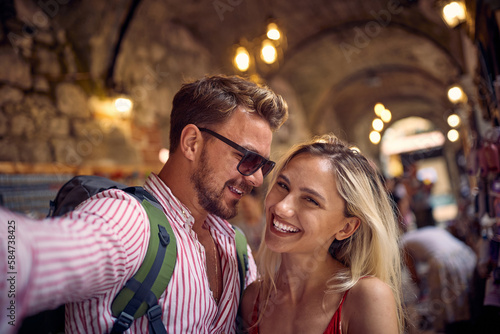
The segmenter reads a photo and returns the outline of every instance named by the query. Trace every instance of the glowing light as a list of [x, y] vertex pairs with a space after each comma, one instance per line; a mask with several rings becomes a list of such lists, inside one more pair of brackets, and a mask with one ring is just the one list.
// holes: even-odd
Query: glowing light
[[118, 112], [123, 113], [125, 114], [130, 112], [131, 111], [133, 106], [133, 102], [130, 99], [126, 98], [117, 98], [114, 103], [115, 107], [115, 108]]
[[370, 141], [374, 144], [378, 144], [380, 142], [381, 138], [381, 136], [379, 132], [375, 131], [371, 131], [369, 137]]
[[272, 42], [271, 41], [267, 39], [263, 41], [262, 46], [261, 53], [261, 57], [264, 62], [268, 64], [271, 64], [275, 62], [277, 58], [277, 51]]
[[447, 122], [450, 127], [457, 127], [460, 123], [460, 117], [458, 115], [454, 114], [453, 114], [449, 116], [448, 115]]
[[379, 132], [383, 129], [384, 125], [384, 123], [381, 119], [377, 118], [372, 121], [372, 126], [374, 130]]
[[236, 51], [236, 55], [234, 59], [234, 62], [237, 68], [242, 72], [247, 71], [250, 65], [250, 56], [246, 48], [242, 47], [238, 47]]
[[392, 117], [392, 116], [391, 112], [387, 109], [384, 109], [381, 114], [380, 116], [383, 122], [387, 123], [391, 121]]
[[449, 132], [448, 130], [447, 136], [450, 141], [453, 142], [457, 141], [459, 138], [459, 132], [457, 130], [453, 129], [452, 128]]
[[444, 6], [442, 11], [444, 20], [448, 26], [452, 28], [456, 26], [462, 22], [465, 21], [466, 15], [465, 7], [463, 3], [454, 1]]
[[374, 111], [377, 116], [380, 117], [382, 113], [385, 109], [385, 106], [383, 104], [379, 103], [377, 103], [374, 107]]
[[279, 40], [281, 36], [279, 29], [278, 31], [278, 26], [274, 23], [269, 23], [267, 29], [267, 37], [272, 40]]
[[452, 86], [448, 91], [448, 99], [453, 103], [466, 102], [467, 99], [465, 94], [460, 86]]
[[159, 152], [159, 158], [160, 162], [165, 163], [169, 158], [169, 150], [165, 148], [161, 148]]

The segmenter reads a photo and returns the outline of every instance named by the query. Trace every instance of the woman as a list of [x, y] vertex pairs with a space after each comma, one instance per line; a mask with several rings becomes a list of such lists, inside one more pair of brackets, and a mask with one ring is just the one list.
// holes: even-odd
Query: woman
[[246, 289], [242, 303], [241, 314], [244, 325], [249, 333], [402, 333], [403, 324], [400, 297], [401, 263], [397, 225], [390, 202], [378, 175], [367, 159], [332, 135], [326, 135], [294, 148], [282, 159], [275, 174], [265, 201], [266, 211], [265, 241], [261, 244], [258, 255], [261, 278]]

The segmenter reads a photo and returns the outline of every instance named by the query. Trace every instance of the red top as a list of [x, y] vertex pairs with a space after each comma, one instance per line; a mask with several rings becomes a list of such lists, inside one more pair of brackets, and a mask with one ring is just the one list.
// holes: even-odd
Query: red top
[[[331, 320], [324, 332], [324, 334], [341, 334], [341, 313], [343, 304], [349, 291], [348, 289], [344, 294], [339, 306], [338, 307]], [[252, 324], [256, 323], [258, 319], [258, 310], [259, 298], [258, 296], [256, 301], [252, 315]], [[251, 327], [248, 333], [251, 334], [259, 334], [259, 330], [258, 326], [254, 326], [256, 327]]]

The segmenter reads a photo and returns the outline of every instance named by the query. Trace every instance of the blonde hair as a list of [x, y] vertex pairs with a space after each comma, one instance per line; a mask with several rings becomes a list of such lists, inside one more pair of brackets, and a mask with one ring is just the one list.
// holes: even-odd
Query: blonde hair
[[[352, 236], [344, 240], [334, 240], [328, 251], [333, 257], [345, 265], [345, 269], [328, 280], [326, 293], [343, 292], [349, 290], [364, 276], [375, 276], [390, 286], [393, 292], [398, 312], [398, 320], [401, 332], [403, 331], [404, 319], [401, 297], [401, 270], [402, 266], [401, 251], [398, 242], [399, 232], [392, 205], [381, 178], [376, 170], [365, 157], [332, 134], [317, 137], [308, 142], [294, 146], [280, 161], [273, 175], [271, 186], [275, 183], [277, 177], [293, 158], [301, 154], [307, 154], [323, 157], [330, 161], [339, 194], [345, 200], [345, 209], [344, 216], [349, 217], [357, 217], [361, 222], [360, 226]], [[257, 256], [261, 284], [260, 301], [262, 306], [260, 310], [259, 321], [269, 304], [272, 292], [276, 290], [276, 282], [281, 262], [281, 254], [273, 252], [262, 241]]]

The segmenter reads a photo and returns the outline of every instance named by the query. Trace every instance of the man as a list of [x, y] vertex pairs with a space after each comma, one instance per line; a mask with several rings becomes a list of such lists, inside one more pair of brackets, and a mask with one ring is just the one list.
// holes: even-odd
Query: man
[[[162, 311], [162, 320], [169, 333], [234, 333], [240, 292], [234, 235], [234, 231], [226, 220], [234, 216], [239, 199], [254, 187], [260, 186], [266, 173], [274, 166], [268, 161], [273, 131], [278, 129], [287, 118], [287, 107], [282, 98], [269, 90], [237, 77], [213, 76], [183, 86], [174, 98], [171, 116], [170, 157], [158, 175], [152, 174], [143, 185], [160, 203], [172, 226], [177, 242], [177, 263], [169, 285], [159, 301]], [[137, 200], [120, 190], [113, 189], [102, 192], [91, 198], [63, 217], [53, 218], [40, 222], [0, 209], [0, 220], [4, 226], [0, 231], [0, 297], [1, 303], [0, 333], [12, 331], [9, 306], [15, 301], [15, 325], [25, 316], [66, 303], [66, 333], [109, 333], [115, 320], [111, 313], [111, 303], [118, 292], [139, 268], [144, 258], [149, 238], [149, 222], [144, 210]], [[8, 251], [8, 226], [15, 225], [15, 300], [9, 297], [10, 284], [7, 267]], [[148, 328], [148, 321], [145, 316], [134, 321], [130, 329], [130, 333], [146, 333]], [[246, 278], [246, 286], [256, 278], [255, 264], [250, 253], [250, 269]]]

